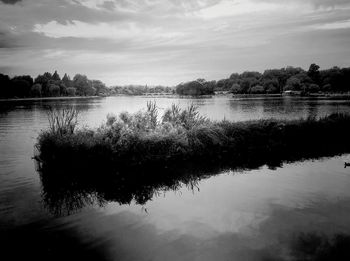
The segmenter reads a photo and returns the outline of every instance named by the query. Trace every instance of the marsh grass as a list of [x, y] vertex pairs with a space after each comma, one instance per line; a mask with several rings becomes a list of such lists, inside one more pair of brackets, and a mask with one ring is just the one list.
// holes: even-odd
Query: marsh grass
[[47, 114], [48, 119], [49, 123], [49, 129], [48, 131], [53, 134], [56, 134], [62, 136], [68, 134], [73, 134], [78, 122], [78, 118], [79, 112], [75, 109], [72, 106], [71, 108], [67, 108], [59, 110], [51, 108], [49, 110]]
[[76, 128], [76, 121], [70, 120], [75, 113], [63, 113], [57, 114], [68, 119], [61, 119], [39, 135], [37, 145], [39, 153], [36, 159], [43, 187], [43, 197], [45, 203], [51, 211], [59, 215], [63, 212], [69, 213], [86, 205], [95, 204], [102, 205], [110, 201], [115, 201], [121, 204], [129, 204], [133, 201], [142, 205], [155, 196], [169, 190], [177, 190], [185, 185], [194, 191], [200, 180], [228, 169], [236, 170], [252, 169], [267, 165], [271, 168], [275, 168], [286, 162], [338, 155], [350, 151], [350, 115], [342, 114], [333, 114], [319, 119], [311, 118], [288, 121], [268, 119], [242, 122], [231, 122], [226, 120], [215, 122], [200, 116], [194, 105], [184, 109], [172, 104], [161, 116], [155, 103], [148, 103], [146, 109], [133, 114], [125, 112], [115, 115], [109, 114], [105, 123], [95, 130]]
[[216, 122], [200, 116], [196, 107], [192, 105], [184, 109], [174, 105], [164, 111], [161, 117], [155, 103], [149, 102], [146, 109], [132, 114], [125, 112], [115, 115], [109, 114], [105, 123], [95, 130], [83, 129], [76, 129], [77, 112], [71, 110], [52, 113], [50, 117], [50, 128], [39, 135], [37, 146], [39, 151], [40, 160], [43, 164], [66, 165], [82, 169], [94, 169], [98, 170], [106, 166], [117, 170], [129, 168], [176, 168], [187, 164], [196, 165], [207, 164], [244, 166], [259, 163], [278, 165], [280, 161], [285, 161], [339, 154], [350, 151], [350, 116], [343, 114], [334, 114], [319, 119], [311, 118], [288, 121], [271, 119], [242, 122], [230, 122], [226, 120]]

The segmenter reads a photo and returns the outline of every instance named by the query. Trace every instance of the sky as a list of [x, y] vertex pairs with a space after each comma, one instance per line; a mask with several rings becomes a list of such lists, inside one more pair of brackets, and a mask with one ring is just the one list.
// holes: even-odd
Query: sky
[[291, 66], [296, 66], [307, 69], [311, 63], [316, 63], [325, 69], [335, 66], [350, 67], [350, 0], [0, 0], [0, 72], [13, 76], [26, 74], [34, 77], [47, 71], [52, 72], [56, 70], [62, 75], [67, 72], [71, 77], [78, 73], [87, 75], [89, 79], [98, 79], [110, 86], [127, 84], [172, 85], [200, 78], [215, 80], [226, 78], [233, 72], [254, 71]]

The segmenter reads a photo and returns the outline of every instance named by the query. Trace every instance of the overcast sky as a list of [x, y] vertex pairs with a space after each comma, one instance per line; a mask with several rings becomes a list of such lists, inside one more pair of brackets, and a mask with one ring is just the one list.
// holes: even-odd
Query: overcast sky
[[90, 79], [100, 79], [108, 85], [123, 84], [155, 84], [174, 85], [181, 82], [199, 78], [216, 80], [227, 77], [233, 72], [242, 72], [246, 70], [262, 71], [269, 68], [280, 68], [290, 65], [306, 68], [315, 61], [322, 68], [350, 66], [350, 0], [107, 0], [0, 0], [0, 72], [12, 75], [27, 74], [34, 76], [40, 73], [57, 70], [62, 75], [66, 72], [72, 76], [76, 73], [86, 74]]

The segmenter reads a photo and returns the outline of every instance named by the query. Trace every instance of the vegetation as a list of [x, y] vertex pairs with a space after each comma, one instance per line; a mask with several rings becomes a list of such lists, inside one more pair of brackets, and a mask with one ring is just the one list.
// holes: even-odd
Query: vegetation
[[263, 73], [252, 71], [246, 71], [240, 74], [236, 73], [231, 74], [229, 78], [216, 81], [208, 81], [201, 79], [178, 84], [176, 87], [137, 85], [115, 86], [111, 88], [107, 88], [101, 81], [95, 80], [89, 80], [85, 75], [77, 74], [71, 79], [66, 73], [62, 79], [56, 71], [52, 74], [48, 72], [38, 76], [34, 79], [29, 75], [10, 77], [0, 73], [0, 98], [31, 97], [77, 96], [90, 96], [95, 95], [104, 96], [113, 94], [132, 95], [159, 94], [173, 94], [194, 96], [207, 95], [212, 95], [216, 92], [228, 92], [236, 94], [280, 94], [286, 91], [294, 91], [305, 95], [313, 93], [346, 93], [350, 92], [350, 68], [343, 68], [335, 67], [325, 70], [321, 70], [317, 64], [311, 64], [307, 71], [299, 67], [286, 66], [286, 68], [265, 70]]
[[20, 76], [16, 76], [11, 79], [8, 75], [0, 74], [0, 98], [16, 98], [39, 97], [48, 97], [71, 96], [91, 96], [96, 95], [103, 96], [109, 94], [110, 90], [105, 85], [105, 84], [98, 80], [89, 80], [86, 75], [76, 74], [72, 81], [66, 73], [61, 80], [61, 78], [56, 70], [53, 74], [46, 72], [42, 75], [38, 75], [34, 80], [30, 75]]
[[127, 204], [133, 201], [142, 205], [163, 191], [179, 189], [184, 183], [189, 189], [196, 189], [199, 180], [227, 169], [252, 169], [267, 164], [271, 169], [280, 166], [282, 162], [336, 155], [350, 151], [350, 143], [348, 136], [350, 129], [350, 115], [335, 114], [319, 119], [312, 118], [289, 121], [281, 120], [262, 120], [243, 122], [230, 122], [226, 121], [214, 122], [200, 116], [193, 105], [183, 110], [174, 104], [160, 116], [156, 104], [148, 102], [147, 109], [133, 114], [125, 112], [118, 115], [108, 115], [107, 120], [102, 126], [94, 130], [76, 128], [78, 113], [74, 110], [52, 111], [48, 113], [50, 123], [48, 130], [42, 132], [38, 138], [36, 159], [43, 187], [43, 198], [46, 206], [54, 213], [59, 215], [73, 212], [87, 205], [99, 203], [101, 206], [110, 201]]
[[[189, 164], [233, 164], [239, 166], [255, 163], [271, 164], [284, 160], [292, 160], [306, 157], [325, 156], [350, 150], [348, 135], [350, 128], [350, 115], [336, 114], [320, 119], [310, 118], [290, 121], [278, 120], [263, 120], [243, 122], [232, 122], [226, 121], [214, 122], [200, 116], [194, 105], [186, 109], [181, 109], [175, 105], [165, 111], [161, 118], [155, 104], [148, 103], [147, 109], [133, 114], [125, 112], [118, 115], [108, 115], [106, 123], [96, 130], [82, 129], [75, 129], [76, 121], [55, 120], [60, 123], [41, 133], [38, 139], [37, 147], [39, 152], [38, 159], [45, 165], [62, 165], [62, 163], [80, 168], [97, 169], [104, 165], [118, 170], [134, 168], [170, 168], [175, 166]], [[72, 114], [55, 114], [61, 117], [67, 117]]]
[[61, 136], [72, 134], [73, 134], [78, 120], [78, 111], [72, 108], [67, 109], [57, 110], [50, 108], [49, 113], [48, 111], [49, 131], [50, 133]]
[[206, 81], [203, 79], [198, 79], [195, 81], [191, 81], [186, 83], [182, 83], [176, 86], [176, 93], [180, 95], [188, 95], [193, 96], [206, 95], [210, 95], [214, 94], [215, 82], [216, 81]]
[[113, 87], [113, 94], [130, 95], [137, 95], [156, 94], [172, 94], [174, 93], [174, 89], [172, 87], [160, 86], [161, 85], [155, 86], [131, 85], [127, 85], [125, 86], [117, 86]]
[[350, 68], [343, 68], [335, 67], [325, 70], [321, 70], [317, 64], [311, 64], [307, 71], [299, 67], [288, 66], [280, 69], [270, 69], [266, 70], [262, 73], [254, 71], [246, 71], [240, 74], [236, 73], [232, 73], [228, 78], [217, 81], [208, 81], [201, 79], [180, 84], [176, 86], [176, 93], [180, 95], [189, 95], [193, 96], [202, 95], [211, 95], [215, 92], [229, 92], [235, 94], [279, 94], [285, 91], [294, 91], [306, 95], [312, 93], [345, 93], [350, 92]]
[[311, 64], [307, 71], [299, 67], [293, 67], [289, 66], [281, 69], [272, 69], [266, 70], [262, 73], [251, 71], [247, 71], [240, 74], [235, 73], [231, 74], [229, 78], [220, 80], [216, 82], [215, 91], [228, 91], [237, 94], [260, 94], [264, 93], [268, 94], [281, 93], [288, 90], [301, 92], [303, 94], [323, 92], [321, 93], [345, 93], [350, 91], [350, 68], [343, 68], [335, 67], [325, 70], [318, 70], [321, 68], [316, 64]]

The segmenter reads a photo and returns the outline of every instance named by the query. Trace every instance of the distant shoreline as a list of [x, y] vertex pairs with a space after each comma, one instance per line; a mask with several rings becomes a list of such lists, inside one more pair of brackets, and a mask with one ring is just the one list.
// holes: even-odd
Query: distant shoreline
[[75, 99], [83, 99], [98, 98], [102, 98], [106, 96], [63, 96], [61, 97], [41, 97], [23, 98], [16, 98], [4, 99], [0, 99], [0, 102], [7, 101], [32, 101], [49, 100], [58, 100]]
[[136, 97], [159, 98], [202, 98], [225, 97], [238, 98], [242, 99], [246, 98], [248, 99], [271, 98], [286, 98], [291, 97], [289, 98], [306, 99], [315, 100], [319, 99], [324, 100], [350, 100], [350, 94], [312, 94], [303, 96], [301, 95], [294, 95], [272, 94], [223, 94], [219, 93], [214, 95], [201, 95], [197, 96], [181, 95], [172, 94], [172, 95], [167, 94], [163, 95], [158, 94], [154, 95], [143, 95], [145, 94], [136, 95], [120, 94], [105, 96], [73, 96], [51, 97], [42, 97], [20, 98], [13, 98], [7, 99], [1, 98], [0, 102], [5, 102], [28, 101], [63, 100], [86, 99], [98, 98], [113, 97]]
[[313, 99], [334, 100], [338, 100], [342, 99], [346, 100], [350, 100], [350, 93], [344, 94], [336, 94], [338, 93], [330, 94], [322, 93], [320, 94], [299, 95], [274, 94], [232, 94], [233, 99], [234, 98], [282, 98], [282, 97], [286, 98], [307, 99]]

